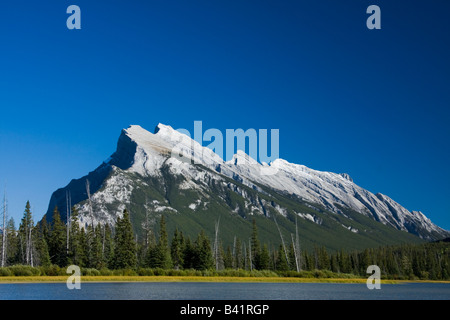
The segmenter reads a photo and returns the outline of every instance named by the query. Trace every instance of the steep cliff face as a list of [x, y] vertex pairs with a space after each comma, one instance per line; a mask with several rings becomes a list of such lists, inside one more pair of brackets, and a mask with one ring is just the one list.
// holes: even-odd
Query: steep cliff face
[[122, 132], [118, 140], [116, 152], [105, 162], [110, 165], [115, 166], [123, 170], [126, 170], [132, 166], [134, 162], [134, 157], [136, 153], [138, 147], [137, 143], [130, 138], [127, 134], [126, 130], [122, 130]]
[[[133, 223], [138, 234], [145, 219], [155, 220], [161, 214], [167, 215], [173, 226], [177, 224], [180, 229], [196, 231], [201, 228], [212, 229], [215, 221], [220, 215], [224, 225], [228, 227], [228, 237], [247, 228], [251, 217], [256, 217], [268, 227], [261, 233], [276, 243], [279, 236], [272, 219], [278, 215], [282, 229], [289, 236], [296, 220], [304, 228], [303, 239], [306, 243], [320, 243], [332, 248], [338, 248], [339, 244], [357, 248], [360, 244], [371, 245], [409, 241], [420, 238], [429, 240], [448, 237], [449, 233], [434, 224], [420, 212], [409, 211], [387, 196], [380, 193], [374, 194], [356, 185], [348, 174], [339, 174], [314, 170], [305, 166], [278, 159], [269, 164], [260, 164], [240, 150], [230, 161], [226, 162], [211, 150], [168, 126], [159, 124], [153, 134], [138, 126], [132, 126], [122, 131], [118, 141], [116, 152], [95, 170], [84, 177], [70, 182], [66, 187], [58, 190], [53, 194], [49, 204], [48, 215], [50, 219], [54, 206], [58, 205], [64, 219], [66, 207], [66, 195], [70, 194], [73, 204], [78, 207], [82, 224], [108, 223], [112, 225], [125, 207], [130, 208]], [[91, 201], [87, 201], [86, 180], [90, 185]]]

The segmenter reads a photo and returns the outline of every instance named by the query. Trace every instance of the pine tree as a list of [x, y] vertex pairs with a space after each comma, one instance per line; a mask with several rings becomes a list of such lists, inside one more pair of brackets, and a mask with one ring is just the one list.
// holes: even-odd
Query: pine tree
[[330, 270], [330, 258], [328, 253], [325, 247], [324, 248], [323, 246], [318, 249], [318, 269], [323, 270]]
[[104, 225], [104, 243], [103, 254], [106, 268], [112, 268], [113, 264], [113, 263], [114, 241], [112, 235], [112, 233], [111, 228], [109, 224]]
[[184, 242], [183, 255], [183, 268], [186, 269], [193, 269], [196, 256], [195, 248], [191, 241], [190, 237], [187, 237]]
[[76, 207], [72, 207], [71, 212], [70, 233], [69, 252], [68, 263], [79, 266], [83, 266], [84, 239], [81, 239], [81, 229], [78, 222], [78, 217], [79, 213]]
[[267, 244], [264, 244], [262, 249], [261, 252], [259, 260], [259, 268], [262, 270], [269, 270], [270, 268], [270, 252], [269, 252]]
[[402, 271], [405, 277], [410, 278], [411, 278], [412, 270], [410, 259], [406, 253], [404, 252], [401, 257], [401, 261]]
[[7, 233], [6, 254], [7, 258], [6, 263], [8, 265], [12, 265], [23, 262], [19, 259], [20, 255], [18, 234], [16, 231], [14, 219], [10, 218], [7, 225]]
[[118, 217], [116, 222], [115, 229], [116, 227], [114, 240], [115, 244], [114, 253], [114, 268], [118, 269], [135, 268], [137, 264], [136, 253], [136, 244], [134, 239], [132, 227], [129, 214], [125, 208], [122, 218]]
[[351, 273], [351, 264], [349, 254], [341, 250], [338, 256], [339, 270], [344, 273]]
[[227, 248], [226, 252], [224, 256], [224, 268], [227, 269], [232, 269], [233, 267], [233, 257], [232, 250], [230, 246], [227, 246]]
[[330, 261], [330, 270], [333, 272], [338, 273], [340, 272], [339, 265], [337, 260], [337, 256], [336, 255], [332, 255]]
[[49, 247], [50, 239], [50, 226], [47, 220], [47, 215], [44, 215], [40, 222], [37, 225], [38, 231], [40, 235], [46, 243], [47, 244], [47, 248]]
[[305, 262], [305, 270], [311, 271], [315, 269], [316, 269], [316, 263], [315, 254], [314, 254], [310, 252], [304, 251], [304, 255], [303, 259]]
[[214, 258], [218, 259], [215, 261], [216, 269], [217, 270], [222, 270], [225, 268], [224, 263], [225, 252], [224, 251], [222, 241], [218, 241], [218, 244], [217, 257]]
[[164, 216], [161, 216], [160, 224], [159, 237], [158, 242], [154, 248], [150, 252], [150, 266], [153, 268], [159, 268], [168, 269], [172, 268], [172, 260], [168, 240], [168, 238]]
[[205, 270], [210, 269], [214, 267], [214, 259], [212, 254], [212, 250], [209, 238], [205, 234], [204, 230], [201, 230], [195, 242], [195, 255], [196, 259], [194, 262], [194, 268], [198, 270]]
[[34, 224], [32, 216], [31, 207], [29, 201], [27, 201], [23, 217], [18, 232], [20, 253], [21, 259], [21, 263], [33, 266], [34, 264], [34, 259], [33, 255], [35, 252], [34, 231], [33, 233]]
[[53, 222], [50, 235], [49, 244], [49, 248], [50, 258], [52, 263], [58, 265], [59, 267], [63, 267], [67, 265], [66, 242], [66, 226], [61, 220], [59, 211], [57, 207], [55, 207], [53, 213]]
[[174, 235], [171, 244], [171, 255], [173, 263], [173, 267], [178, 270], [179, 269], [183, 267], [183, 259], [184, 243], [183, 234], [176, 229], [175, 230]]
[[256, 269], [261, 269], [260, 260], [260, 253], [261, 255], [260, 248], [260, 243], [258, 237], [258, 232], [255, 219], [253, 219], [252, 233], [251, 238], [251, 249], [250, 254], [251, 252], [251, 258], [253, 266]]
[[360, 274], [362, 274], [365, 272], [366, 272], [368, 266], [372, 264], [370, 260], [369, 248], [368, 250], [367, 247], [360, 255], [359, 262], [360, 260], [359, 268], [360, 266]]
[[36, 241], [36, 249], [38, 257], [37, 258], [37, 264], [41, 266], [49, 266], [51, 263], [49, 252], [49, 250], [45, 235], [44, 230], [46, 230], [47, 225], [45, 221], [42, 227], [41, 224], [37, 230]]
[[243, 257], [242, 246], [241, 242], [239, 238], [235, 237], [234, 246], [233, 251], [234, 249], [233, 265], [235, 269], [243, 269], [244, 267], [244, 261]]
[[284, 252], [283, 246], [280, 243], [279, 249], [277, 255], [276, 266], [276, 270], [281, 271], [287, 271], [289, 270], [289, 266], [287, 260], [286, 261], [286, 256]]
[[94, 268], [94, 247], [93, 249], [94, 243], [94, 228], [93, 224], [90, 224], [86, 226], [85, 241], [84, 247], [85, 247], [86, 262], [85, 267], [88, 268]]
[[87, 238], [86, 233], [86, 231], [84, 227], [79, 229], [79, 245], [77, 253], [77, 259], [79, 268], [80, 267], [88, 267], [89, 264], [88, 249], [87, 249], [89, 245]]
[[272, 245], [272, 250], [270, 252], [270, 266], [271, 270], [277, 270], [277, 252], [273, 246]]
[[102, 227], [98, 224], [93, 230], [93, 235], [91, 245], [92, 248], [91, 253], [91, 266], [94, 268], [99, 269], [97, 270], [102, 269], [105, 265], [105, 263], [103, 255], [103, 250], [102, 239], [103, 241]]

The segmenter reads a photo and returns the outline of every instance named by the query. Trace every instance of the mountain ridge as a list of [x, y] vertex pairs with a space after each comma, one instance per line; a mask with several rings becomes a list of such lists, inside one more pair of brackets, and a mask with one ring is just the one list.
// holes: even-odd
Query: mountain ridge
[[[205, 225], [206, 221], [197, 221], [197, 217], [190, 215], [200, 212], [210, 213], [204, 220], [213, 220], [217, 213], [241, 216], [244, 220], [250, 217], [264, 217], [270, 221], [274, 215], [280, 215], [292, 223], [297, 217], [303, 224], [312, 223], [318, 226], [325, 223], [336, 224], [338, 220], [345, 220], [344, 228], [355, 234], [364, 235], [364, 226], [357, 224], [357, 213], [390, 228], [411, 234], [425, 240], [436, 240], [449, 236], [449, 232], [435, 225], [421, 212], [409, 211], [387, 196], [380, 193], [374, 194], [356, 185], [348, 174], [319, 171], [281, 159], [277, 159], [268, 164], [258, 162], [239, 150], [229, 161], [225, 161], [213, 151], [167, 125], [158, 124], [153, 133], [135, 125], [122, 130], [116, 150], [107, 161], [84, 177], [72, 180], [67, 186], [54, 192], [50, 200], [47, 216], [50, 220], [54, 205], [58, 206], [65, 218], [66, 194], [70, 192], [73, 202], [79, 209], [82, 223], [113, 223], [125, 207], [134, 207], [135, 230], [139, 230], [144, 215], [149, 214], [154, 218], [159, 214], [173, 215], [173, 225], [181, 221], [188, 225]], [[85, 189], [86, 180], [89, 180], [95, 216], [91, 218]], [[287, 235], [293, 228], [288, 222], [283, 230]], [[275, 236], [266, 235], [274, 241], [278, 236], [275, 228]], [[368, 219], [364, 224], [372, 224]]]

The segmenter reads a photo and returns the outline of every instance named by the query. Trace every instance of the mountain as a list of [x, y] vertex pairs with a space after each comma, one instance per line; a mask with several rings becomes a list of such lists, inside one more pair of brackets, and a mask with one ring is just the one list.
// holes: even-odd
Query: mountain
[[[277, 245], [281, 242], [276, 221], [285, 241], [289, 241], [297, 225], [302, 246], [307, 247], [322, 245], [333, 250], [344, 249], [359, 249], [387, 244], [441, 239], [450, 236], [449, 232], [435, 225], [421, 212], [409, 211], [387, 196], [380, 193], [374, 194], [356, 185], [349, 175], [318, 171], [279, 158], [269, 164], [259, 163], [240, 150], [227, 162], [208, 148], [203, 147], [196, 141], [166, 125], [159, 124], [153, 133], [135, 125], [123, 130], [119, 138], [116, 151], [96, 169], [80, 179], [72, 180], [66, 187], [56, 190], [51, 197], [46, 218], [51, 221], [54, 207], [58, 206], [63, 219], [66, 215], [68, 193], [80, 213], [81, 224], [100, 223], [113, 224], [125, 207], [130, 211], [134, 230], [140, 236], [143, 231], [142, 226], [148, 222], [156, 227], [159, 217], [164, 213], [169, 229], [178, 228], [188, 235], [193, 236], [203, 229], [212, 236], [215, 224], [220, 219], [220, 237], [224, 243], [232, 243], [235, 236], [247, 240], [251, 232], [251, 220], [256, 218], [261, 241]], [[89, 202], [86, 184], [88, 180], [91, 197]]]

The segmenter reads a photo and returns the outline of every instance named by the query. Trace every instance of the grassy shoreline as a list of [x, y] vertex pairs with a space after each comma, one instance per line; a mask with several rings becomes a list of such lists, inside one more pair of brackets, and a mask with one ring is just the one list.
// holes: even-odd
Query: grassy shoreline
[[[368, 279], [362, 278], [306, 278], [284, 277], [244, 277], [222, 276], [81, 276], [81, 282], [243, 282], [241, 283], [249, 282], [292, 283], [356, 283], [365, 284]], [[10, 277], [0, 277], [0, 284], [11, 283], [65, 283], [69, 276], [12, 276]], [[394, 280], [382, 279], [381, 284], [419, 283], [446, 283], [450, 284], [450, 281], [415, 280]]]
[[[352, 274], [336, 273], [325, 270], [302, 271], [298, 272], [290, 271], [280, 272], [276, 272], [269, 270], [244, 270], [240, 269], [210, 270], [204, 270], [186, 269], [180, 270], [155, 268], [121, 269], [115, 270], [103, 269], [99, 270], [90, 268], [81, 268], [81, 281], [84, 282], [239, 282], [243, 283], [247, 282], [296, 283], [353, 283], [366, 284], [367, 278], [359, 275]], [[65, 283], [71, 274], [67, 274], [67, 269], [53, 265], [46, 267], [34, 267], [22, 265], [11, 266], [0, 268], [0, 283]], [[450, 283], [450, 281], [409, 279], [383, 278], [381, 284], [394, 284], [412, 282], [443, 283]]]

